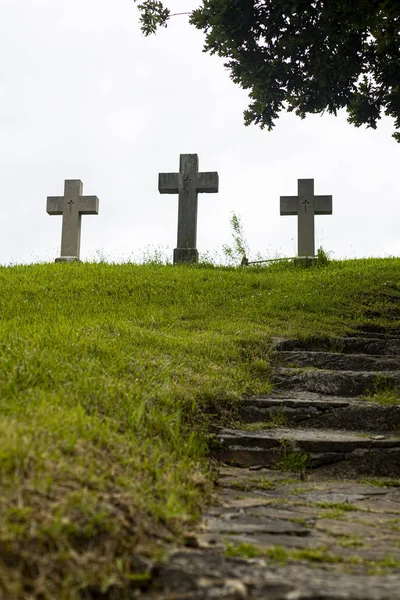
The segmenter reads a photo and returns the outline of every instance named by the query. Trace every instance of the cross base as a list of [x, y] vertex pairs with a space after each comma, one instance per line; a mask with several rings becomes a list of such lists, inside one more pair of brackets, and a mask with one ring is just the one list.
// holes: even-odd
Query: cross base
[[318, 262], [318, 257], [314, 256], [301, 256], [303, 257], [298, 257], [294, 258], [294, 265], [309, 267], [316, 265]]
[[75, 256], [63, 256], [55, 259], [55, 262], [58, 263], [68, 263], [81, 262], [79, 258]]
[[198, 261], [198, 253], [197, 249], [193, 248], [174, 248], [173, 262], [174, 264], [197, 263]]

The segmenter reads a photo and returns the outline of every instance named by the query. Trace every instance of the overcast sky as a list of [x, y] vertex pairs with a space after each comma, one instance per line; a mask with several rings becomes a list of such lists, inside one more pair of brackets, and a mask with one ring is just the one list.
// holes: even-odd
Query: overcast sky
[[[60, 254], [61, 217], [46, 215], [46, 196], [63, 195], [64, 179], [82, 179], [85, 193], [100, 197], [100, 215], [83, 217], [81, 259], [88, 260], [99, 256], [114, 261], [140, 258], [149, 246], [151, 254], [157, 248], [171, 256], [176, 243], [178, 197], [158, 194], [158, 172], [177, 172], [180, 153], [198, 153], [201, 171], [219, 171], [220, 194], [199, 194], [198, 247], [200, 253], [220, 254], [222, 245], [231, 243], [230, 219], [233, 211], [241, 217], [250, 248], [250, 256], [294, 256], [297, 246], [297, 218], [280, 216], [279, 195], [297, 195], [297, 178], [315, 178], [315, 194], [333, 194], [333, 216], [316, 216], [316, 243], [337, 258], [400, 255], [400, 146], [392, 139], [392, 120], [382, 119], [377, 130], [357, 129], [347, 123], [346, 116], [312, 116], [304, 120], [283, 113], [272, 133], [243, 125], [243, 111], [247, 105], [247, 93], [232, 83], [220, 59], [202, 52], [204, 35], [189, 25], [187, 16], [173, 18], [168, 28], [149, 38], [143, 37], [138, 22], [138, 12], [133, 0], [0, 0], [0, 195], [1, 207], [0, 264], [51, 261]], [[198, 0], [171, 0], [167, 4], [176, 12], [196, 8]]]

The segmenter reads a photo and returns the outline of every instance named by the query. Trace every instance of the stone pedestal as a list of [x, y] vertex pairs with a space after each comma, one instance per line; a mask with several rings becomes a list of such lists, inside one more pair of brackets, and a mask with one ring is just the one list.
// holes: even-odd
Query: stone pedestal
[[79, 258], [74, 256], [62, 256], [55, 259], [56, 264], [57, 263], [68, 263], [81, 262]]
[[174, 264], [189, 263], [198, 263], [198, 253], [197, 249], [193, 248], [175, 248], [174, 251], [173, 260]]

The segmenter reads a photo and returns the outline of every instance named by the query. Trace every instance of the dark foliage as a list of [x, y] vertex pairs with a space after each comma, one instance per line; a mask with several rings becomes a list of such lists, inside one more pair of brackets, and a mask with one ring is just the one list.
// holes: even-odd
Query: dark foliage
[[[233, 81], [249, 91], [250, 104], [244, 115], [246, 124], [254, 123], [271, 130], [282, 109], [293, 111], [302, 118], [311, 113], [328, 112], [335, 115], [339, 109], [347, 109], [350, 123], [358, 127], [362, 125], [375, 128], [380, 117], [385, 114], [394, 118], [396, 130], [400, 129], [400, 0], [246, 0], [203, 0], [202, 5], [191, 13], [190, 22], [206, 34], [204, 51], [217, 54], [225, 59]], [[142, 29], [147, 35], [154, 32], [159, 24], [165, 25], [171, 13], [158, 2], [148, 1], [140, 5], [142, 14]], [[394, 137], [400, 142], [400, 132], [395, 132]]]

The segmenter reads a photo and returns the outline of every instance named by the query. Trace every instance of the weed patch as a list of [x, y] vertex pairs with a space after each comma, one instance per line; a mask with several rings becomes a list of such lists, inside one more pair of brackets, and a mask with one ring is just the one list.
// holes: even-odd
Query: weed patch
[[400, 399], [399, 392], [396, 386], [388, 379], [381, 375], [377, 375], [375, 383], [372, 389], [360, 398], [365, 401], [374, 402], [378, 403], [382, 405], [400, 405]]
[[239, 542], [238, 544], [228, 544], [225, 550], [225, 556], [230, 558], [234, 557], [238, 557], [247, 559], [252, 558], [256, 558], [260, 556], [262, 552], [259, 548], [254, 545], [250, 543]]
[[[362, 558], [356, 554], [352, 555], [339, 555], [331, 551], [325, 546], [315, 548], [301, 549], [289, 549], [278, 545], [265, 548], [260, 548], [251, 544], [246, 544], [240, 543], [236, 545], [228, 544], [226, 551], [226, 555], [231, 557], [252, 558], [263, 557], [283, 565], [288, 563], [303, 562], [322, 564], [331, 564], [344, 565], [352, 570], [352, 567], [365, 567], [369, 574], [380, 575], [386, 575], [392, 571], [396, 571], [400, 566], [400, 561], [391, 555], [387, 555], [384, 559], [375, 561]], [[346, 547], [357, 546], [363, 546], [362, 542], [350, 544], [350, 540]]]
[[367, 484], [375, 487], [392, 488], [400, 488], [400, 479], [377, 478], [364, 478], [360, 480], [360, 483]]
[[273, 413], [272, 412], [270, 419], [266, 421], [261, 422], [261, 421], [255, 423], [237, 424], [237, 428], [246, 431], [261, 431], [267, 429], [271, 429], [282, 428], [286, 427], [288, 421], [286, 415], [282, 409]]
[[286, 472], [292, 472], [305, 473], [308, 460], [308, 455], [305, 453], [297, 449], [293, 443], [289, 440], [282, 439], [280, 442], [281, 448], [279, 456], [275, 463], [277, 469]]

